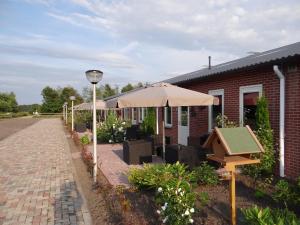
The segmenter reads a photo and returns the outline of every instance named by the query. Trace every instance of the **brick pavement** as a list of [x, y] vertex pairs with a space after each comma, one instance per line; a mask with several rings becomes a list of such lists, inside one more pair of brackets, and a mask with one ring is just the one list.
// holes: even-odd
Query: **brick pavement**
[[45, 225], [67, 224], [76, 225], [91, 224], [91, 218], [82, 195], [76, 181], [75, 168], [73, 167], [70, 150], [68, 144], [60, 119], [43, 119], [35, 124], [20, 131], [0, 141], [0, 225], [20, 224]]

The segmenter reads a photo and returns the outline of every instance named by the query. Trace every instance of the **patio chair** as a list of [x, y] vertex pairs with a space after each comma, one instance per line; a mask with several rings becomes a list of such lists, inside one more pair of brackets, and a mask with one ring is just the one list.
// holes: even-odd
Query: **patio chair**
[[200, 161], [201, 157], [197, 148], [192, 146], [174, 145], [167, 145], [166, 148], [165, 159], [166, 163], [170, 163], [172, 164], [177, 162], [178, 161], [185, 164], [191, 169], [199, 165], [200, 165], [201, 159]]
[[139, 134], [139, 126], [137, 125], [133, 125], [130, 127], [126, 128], [126, 132], [125, 136], [126, 140], [138, 140], [140, 135]]
[[143, 140], [135, 140], [133, 141], [124, 141], [123, 144], [123, 159], [126, 163], [130, 165], [133, 164], [137, 164], [148, 163], [152, 162], [152, 146], [151, 142]]

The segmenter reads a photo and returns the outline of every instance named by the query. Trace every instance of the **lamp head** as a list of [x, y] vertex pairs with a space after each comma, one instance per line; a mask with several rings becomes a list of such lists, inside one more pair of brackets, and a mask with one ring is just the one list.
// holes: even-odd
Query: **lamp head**
[[74, 101], [76, 99], [75, 96], [71, 96], [68, 98], [72, 101]]
[[86, 76], [89, 82], [93, 83], [91, 84], [96, 84], [101, 80], [103, 76], [103, 72], [99, 70], [89, 70], [87, 71], [86, 72]]

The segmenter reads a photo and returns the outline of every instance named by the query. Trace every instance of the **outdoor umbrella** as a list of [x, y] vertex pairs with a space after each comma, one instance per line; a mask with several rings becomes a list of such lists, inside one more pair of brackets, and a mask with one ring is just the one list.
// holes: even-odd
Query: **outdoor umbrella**
[[[168, 83], [160, 82], [121, 96], [107, 101], [107, 107], [119, 108], [140, 107], [163, 107], [196, 106], [208, 106], [214, 104], [214, 96], [209, 95], [187, 89], [172, 85]], [[162, 119], [163, 131], [163, 158], [165, 154], [165, 139], [164, 118], [164, 114]]]

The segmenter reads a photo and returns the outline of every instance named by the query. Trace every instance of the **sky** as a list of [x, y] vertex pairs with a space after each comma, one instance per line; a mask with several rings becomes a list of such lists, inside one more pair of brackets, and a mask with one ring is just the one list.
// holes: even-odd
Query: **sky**
[[80, 91], [89, 84], [85, 76], [85, 71], [91, 69], [98, 69], [104, 72], [103, 80], [99, 84], [108, 84], [121, 87], [128, 83], [147, 82], [155, 82], [204, 68], [208, 65], [208, 56], [212, 56], [212, 66], [217, 64], [246, 56], [251, 52], [257, 52], [267, 50], [300, 41], [300, 0], [294, 0], [141, 0], [0, 0], [0, 92], [15, 92], [19, 104], [42, 103], [41, 90], [46, 86], [56, 87], [73, 86]]

